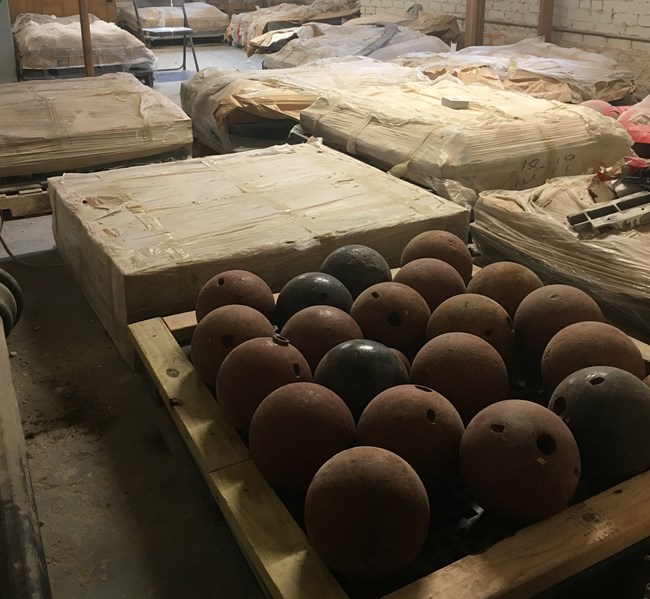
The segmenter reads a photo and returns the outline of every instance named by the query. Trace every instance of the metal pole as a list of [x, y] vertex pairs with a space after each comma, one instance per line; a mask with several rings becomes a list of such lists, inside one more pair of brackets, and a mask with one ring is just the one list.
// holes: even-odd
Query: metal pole
[[91, 38], [88, 5], [88, 0], [78, 0], [79, 16], [81, 29], [82, 43], [84, 59], [85, 73], [88, 78], [94, 76], [94, 69], [92, 45], [92, 40]]
[[467, 0], [466, 7], [465, 32], [465, 37], [464, 44], [466, 47], [479, 45], [483, 44], [485, 12], [485, 0]]

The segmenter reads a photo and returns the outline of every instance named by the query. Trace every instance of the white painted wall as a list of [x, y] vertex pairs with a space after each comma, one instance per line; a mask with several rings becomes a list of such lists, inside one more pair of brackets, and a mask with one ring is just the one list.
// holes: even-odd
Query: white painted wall
[[8, 0], [0, 0], [0, 83], [16, 82], [16, 70], [13, 41], [9, 13]]
[[[636, 73], [639, 90], [642, 96], [650, 92], [650, 0], [555, 0], [553, 42], [565, 46], [575, 46], [609, 55], [625, 64]], [[536, 36], [539, 0], [486, 0], [485, 44], [511, 43], [526, 37]], [[453, 14], [463, 20], [465, 13], [465, 0], [444, 1], [438, 0], [361, 0], [363, 14], [372, 14], [379, 12], [402, 13], [417, 1], [429, 12]], [[609, 36], [621, 36], [635, 39], [621, 39]]]

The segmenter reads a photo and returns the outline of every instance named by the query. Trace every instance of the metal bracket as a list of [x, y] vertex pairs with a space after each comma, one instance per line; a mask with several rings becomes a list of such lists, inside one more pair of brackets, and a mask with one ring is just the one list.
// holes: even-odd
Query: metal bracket
[[597, 207], [567, 216], [568, 223], [579, 233], [587, 233], [600, 234], [612, 230], [628, 230], [650, 222], [650, 193], [646, 191], [637, 193], [626, 196], [622, 199], [615, 200], [602, 204]]

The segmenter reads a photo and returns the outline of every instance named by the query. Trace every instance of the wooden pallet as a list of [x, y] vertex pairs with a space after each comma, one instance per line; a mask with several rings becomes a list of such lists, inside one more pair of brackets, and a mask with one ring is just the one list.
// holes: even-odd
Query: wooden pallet
[[47, 190], [47, 183], [26, 183], [24, 184], [0, 185], [0, 211], [3, 217], [20, 218], [37, 216], [51, 213], [51, 206]]
[[[246, 557], [272, 599], [335, 599], [348, 597], [337, 580], [322, 562], [287, 509], [253, 464], [244, 443], [224, 418], [221, 408], [198, 376], [181, 346], [189, 341], [196, 324], [194, 312], [152, 319], [129, 325], [130, 336], [144, 368], [156, 387]], [[650, 536], [650, 472], [646, 472], [499, 542], [483, 553], [465, 557], [386, 596], [382, 599], [423, 599], [427, 598], [476, 599], [491, 597], [530, 597], [626, 549]], [[637, 342], [646, 362], [650, 368], [650, 346]]]

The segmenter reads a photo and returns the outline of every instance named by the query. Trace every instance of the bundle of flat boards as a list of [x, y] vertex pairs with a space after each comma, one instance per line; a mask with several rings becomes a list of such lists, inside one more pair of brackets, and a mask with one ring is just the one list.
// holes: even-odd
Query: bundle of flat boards
[[130, 74], [116, 73], [93, 78], [23, 82], [0, 85], [0, 179], [57, 173], [82, 169], [97, 168], [136, 161], [150, 161], [173, 157], [181, 158], [190, 155], [192, 140], [191, 121], [183, 111], [163, 95], [141, 84]]
[[251, 270], [264, 278], [275, 291], [295, 275], [319, 269], [322, 260], [337, 247], [351, 243], [366, 244], [383, 254], [392, 266], [397, 266], [404, 246], [415, 235], [427, 229], [444, 229], [466, 238], [469, 226], [468, 210], [317, 143], [283, 146], [234, 154], [86, 174], [73, 174], [49, 180], [54, 215], [53, 224], [57, 247], [70, 266], [92, 307], [126, 359], [133, 357], [127, 334], [127, 324], [151, 317], [172, 314], [192, 309], [201, 286], [212, 276], [233, 268]]
[[580, 287], [590, 294], [621, 323], [627, 326], [634, 335], [645, 340], [650, 339], [650, 224], [623, 230], [612, 230], [598, 234], [584, 234], [573, 228], [566, 218], [570, 215], [601, 206], [589, 192], [592, 176], [558, 178], [536, 188], [525, 191], [498, 190], [482, 193], [474, 208], [475, 220], [472, 226], [472, 235], [484, 252], [523, 263], [535, 270], [546, 280]]

